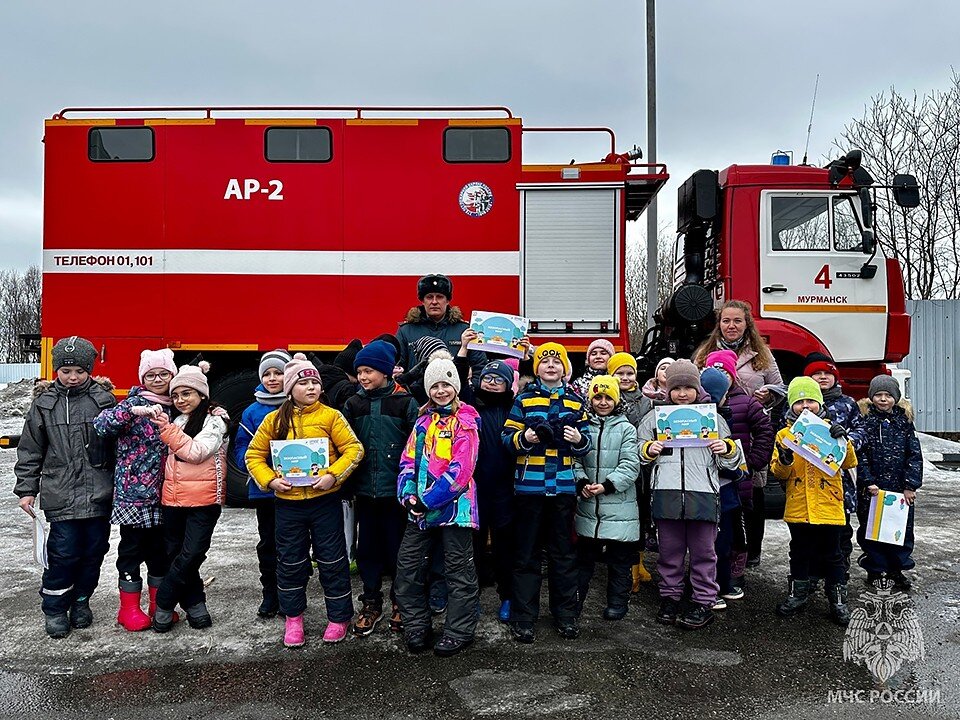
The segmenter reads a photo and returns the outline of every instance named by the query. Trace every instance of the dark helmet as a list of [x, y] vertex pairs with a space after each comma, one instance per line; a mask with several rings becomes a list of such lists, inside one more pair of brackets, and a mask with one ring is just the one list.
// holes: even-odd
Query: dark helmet
[[432, 274], [422, 277], [418, 282], [418, 296], [421, 302], [428, 293], [439, 293], [445, 295], [448, 301], [452, 299], [452, 282], [447, 276], [440, 274]]

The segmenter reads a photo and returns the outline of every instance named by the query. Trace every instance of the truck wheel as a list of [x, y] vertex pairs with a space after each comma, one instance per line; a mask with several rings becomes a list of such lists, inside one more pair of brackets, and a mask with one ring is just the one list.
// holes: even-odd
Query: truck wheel
[[245, 470], [236, 464], [233, 452], [233, 443], [242, 413], [253, 400], [253, 393], [259, 381], [256, 372], [252, 370], [243, 370], [230, 373], [217, 380], [211, 389], [211, 397], [228, 411], [230, 418], [229, 442], [227, 456], [227, 505], [233, 507], [249, 507], [247, 480], [248, 476]]

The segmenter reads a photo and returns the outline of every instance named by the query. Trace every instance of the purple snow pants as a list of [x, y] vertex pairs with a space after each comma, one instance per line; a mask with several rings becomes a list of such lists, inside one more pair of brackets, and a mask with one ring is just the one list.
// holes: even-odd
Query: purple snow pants
[[717, 534], [717, 524], [705, 521], [681, 520], [656, 520], [659, 548], [657, 567], [660, 578], [660, 597], [680, 600], [683, 595], [686, 554], [690, 555], [690, 573], [693, 601], [702, 605], [712, 606], [716, 602], [719, 589], [716, 579], [716, 561], [715, 542]]

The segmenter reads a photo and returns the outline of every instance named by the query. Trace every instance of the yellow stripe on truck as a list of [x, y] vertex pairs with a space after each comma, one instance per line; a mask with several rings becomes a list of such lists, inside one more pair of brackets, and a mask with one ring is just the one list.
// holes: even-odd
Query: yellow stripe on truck
[[810, 304], [774, 304], [763, 306], [763, 312], [784, 313], [802, 312], [807, 313], [887, 313], [887, 306], [879, 305]]

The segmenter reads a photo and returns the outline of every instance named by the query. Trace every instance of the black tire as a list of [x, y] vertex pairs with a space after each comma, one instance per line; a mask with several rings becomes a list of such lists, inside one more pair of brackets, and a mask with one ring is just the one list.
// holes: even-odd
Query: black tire
[[253, 393], [259, 382], [256, 372], [251, 369], [232, 372], [217, 380], [211, 389], [211, 397], [228, 411], [231, 418], [227, 459], [228, 472], [227, 477], [227, 505], [231, 507], [253, 507], [248, 498], [247, 480], [248, 476], [245, 469], [238, 466], [235, 461], [233, 451], [233, 443], [242, 413], [253, 401]]

